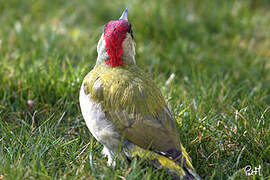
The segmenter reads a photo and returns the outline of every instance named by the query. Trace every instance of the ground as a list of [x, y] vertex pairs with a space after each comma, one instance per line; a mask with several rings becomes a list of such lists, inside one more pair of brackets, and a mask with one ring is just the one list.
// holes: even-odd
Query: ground
[[222, 1], [205, 0], [179, 1], [160, 0], [154, 1], [109, 1], [101, 0], [97, 1], [31, 0], [0, 0], [0, 171], [0, 179], [97, 179], [101, 178], [114, 179], [156, 179], [160, 177], [168, 178], [168, 174], [162, 169], [155, 169], [147, 160], [133, 159], [131, 165], [118, 162], [115, 168], [107, 167], [106, 160], [101, 154], [102, 146], [93, 139], [86, 126], [81, 114], [78, 101], [79, 91], [82, 79], [95, 64], [97, 43], [105, 23], [112, 19], [117, 19], [125, 8], [129, 7], [129, 20], [132, 24], [136, 43], [136, 59], [139, 66], [151, 75], [160, 88], [170, 107], [179, 127], [181, 141], [192, 158], [194, 166], [203, 179], [247, 179], [243, 169], [250, 164], [250, 170], [261, 167], [260, 174], [253, 172], [253, 178], [270, 178], [270, 20], [270, 4], [268, 0]]

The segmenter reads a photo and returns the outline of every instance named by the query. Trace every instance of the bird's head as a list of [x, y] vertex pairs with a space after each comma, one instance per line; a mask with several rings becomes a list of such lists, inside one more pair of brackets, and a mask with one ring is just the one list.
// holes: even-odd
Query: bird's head
[[98, 53], [97, 64], [104, 64], [104, 63], [113, 67], [118, 66], [135, 64], [135, 44], [132, 32], [131, 24], [128, 21], [127, 13], [127, 9], [125, 9], [119, 20], [112, 20], [110, 21], [105, 25], [104, 32], [101, 37], [98, 43], [97, 50]]

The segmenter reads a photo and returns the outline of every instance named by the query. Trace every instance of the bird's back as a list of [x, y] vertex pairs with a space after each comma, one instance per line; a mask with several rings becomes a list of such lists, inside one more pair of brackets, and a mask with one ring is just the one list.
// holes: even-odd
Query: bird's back
[[154, 150], [158, 152], [165, 152], [171, 149], [180, 149], [180, 143], [176, 126], [172, 116], [160, 91], [152, 79], [135, 65], [131, 66], [116, 67], [112, 67], [104, 65], [98, 65], [85, 78], [83, 84], [85, 93], [89, 94], [91, 99], [97, 103], [101, 104], [102, 109], [105, 113], [107, 118], [113, 123], [116, 129], [130, 141], [139, 146], [145, 148], [151, 147]]

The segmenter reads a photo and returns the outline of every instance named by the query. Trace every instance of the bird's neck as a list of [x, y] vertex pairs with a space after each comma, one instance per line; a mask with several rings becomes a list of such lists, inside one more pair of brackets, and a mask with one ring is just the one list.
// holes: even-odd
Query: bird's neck
[[121, 51], [121, 55], [116, 57], [114, 51], [113, 53], [109, 51], [108, 50], [108, 44], [106, 48], [106, 42], [103, 35], [102, 35], [98, 43], [97, 49], [98, 55], [96, 64], [99, 65], [105, 64], [112, 67], [118, 66], [129, 65], [136, 65], [135, 56], [135, 45], [131, 36], [129, 34], [122, 43], [120, 48], [122, 48], [118, 50]]

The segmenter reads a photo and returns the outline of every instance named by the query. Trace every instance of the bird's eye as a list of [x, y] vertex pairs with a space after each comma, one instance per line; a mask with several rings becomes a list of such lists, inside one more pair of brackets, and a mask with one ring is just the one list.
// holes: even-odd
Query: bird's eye
[[128, 34], [129, 32], [131, 36], [134, 40], [132, 28], [131, 24], [129, 24], [128, 30]]

